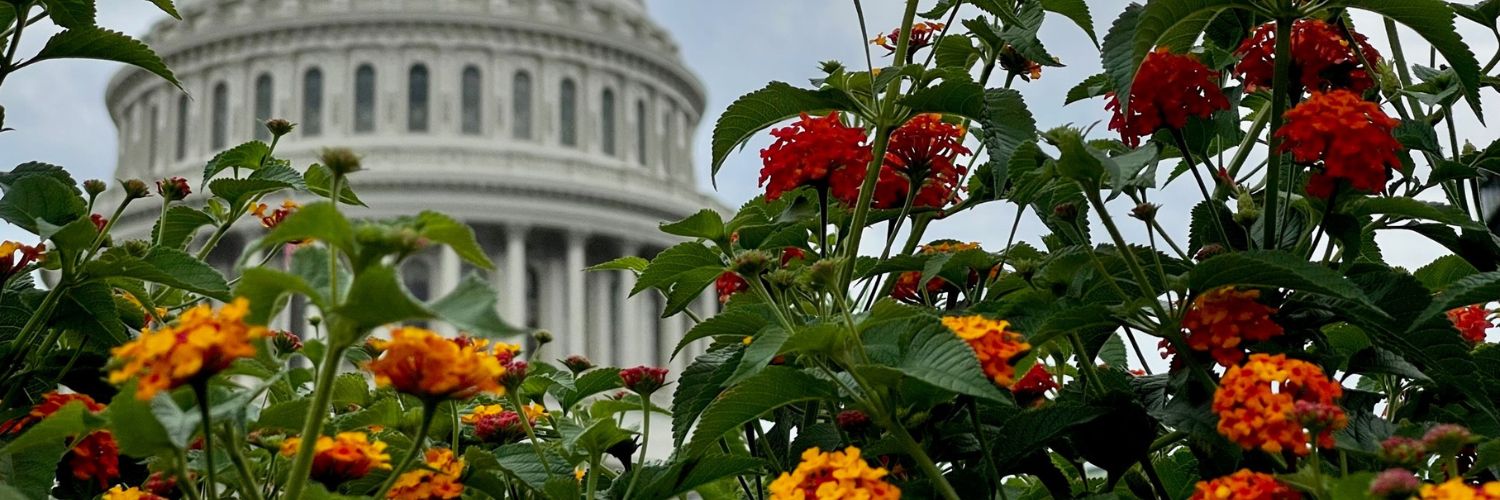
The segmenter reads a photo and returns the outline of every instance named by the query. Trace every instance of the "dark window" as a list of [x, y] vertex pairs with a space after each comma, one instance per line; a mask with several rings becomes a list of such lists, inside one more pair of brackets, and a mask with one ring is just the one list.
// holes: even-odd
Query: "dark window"
[[609, 89], [605, 89], [602, 93], [601, 98], [601, 148], [604, 154], [613, 156], [617, 153], [616, 140], [616, 122], [615, 97], [613, 91]]
[[304, 73], [303, 91], [302, 122], [300, 126], [304, 136], [311, 137], [321, 135], [323, 110], [323, 74], [319, 68], [311, 68]]
[[226, 83], [220, 82], [214, 87], [212, 99], [212, 124], [210, 148], [215, 151], [225, 148], [227, 144], [228, 87]]
[[530, 74], [523, 71], [515, 74], [513, 78], [513, 107], [512, 134], [515, 139], [532, 139], [532, 83]]
[[461, 83], [461, 132], [468, 135], [481, 135], [482, 85], [482, 78], [479, 68], [474, 66], [468, 66], [463, 71]]
[[157, 168], [158, 134], [159, 107], [153, 104], [149, 109], [147, 128], [148, 151], [147, 162], [150, 168]]
[[636, 110], [636, 132], [637, 160], [640, 165], [646, 165], [648, 160], [647, 149], [648, 125], [648, 121], [646, 109], [646, 103], [643, 101], [637, 101]]
[[189, 96], [185, 94], [179, 96], [177, 104], [176, 142], [175, 149], [175, 159], [180, 161], [186, 157], [187, 151], [187, 147], [190, 105], [191, 103]]
[[577, 90], [575, 82], [570, 79], [563, 79], [560, 85], [559, 101], [560, 143], [566, 146], [578, 146], [577, 127]]
[[429, 130], [429, 75], [427, 67], [421, 63], [411, 67], [409, 71], [408, 106], [408, 130], [414, 132], [425, 132]]
[[[273, 101], [274, 93], [272, 77], [268, 74], [262, 74], [256, 80], [255, 89], [254, 118], [263, 123], [273, 117]], [[269, 141], [271, 137], [269, 130], [263, 126], [255, 126], [255, 136], [256, 140]]]
[[358, 66], [355, 77], [355, 105], [354, 128], [355, 132], [371, 132], [375, 129], [376, 83], [375, 69], [369, 64]]

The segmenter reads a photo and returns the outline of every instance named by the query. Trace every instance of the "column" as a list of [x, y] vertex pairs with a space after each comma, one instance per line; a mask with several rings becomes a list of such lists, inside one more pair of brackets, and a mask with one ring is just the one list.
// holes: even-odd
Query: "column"
[[[453, 248], [442, 246], [439, 254], [436, 273], [430, 277], [429, 300], [435, 300], [446, 295], [456, 287], [460, 279], [461, 265], [460, 260]], [[445, 322], [435, 322], [437, 326], [437, 331], [446, 335], [453, 336], [459, 333], [456, 328]]]
[[589, 350], [589, 356], [597, 364], [604, 366], [615, 366], [614, 360], [613, 343], [611, 327], [614, 322], [611, 294], [615, 277], [612, 273], [598, 272], [589, 274], [588, 279], [592, 281], [589, 299], [589, 318], [592, 322], [590, 333]]
[[[637, 284], [635, 271], [623, 270], [618, 273], [620, 281], [620, 289], [615, 298], [619, 315], [618, 328], [616, 339], [621, 347], [616, 354], [615, 364], [624, 367], [632, 366], [643, 361], [641, 337], [645, 334], [642, 329], [641, 313], [643, 309], [640, 304], [644, 299], [629, 297], [629, 291]], [[622, 256], [639, 255], [639, 245], [625, 242], [622, 247]]]
[[585, 289], [586, 275], [585, 266], [586, 234], [581, 231], [569, 231], [566, 236], [565, 274], [566, 278], [566, 287], [565, 332], [559, 332], [567, 338], [567, 345], [569, 349], [565, 354], [587, 354], [587, 330], [586, 323], [588, 311], [585, 310]]
[[689, 321], [685, 314], [680, 313], [672, 317], [660, 319], [664, 322], [662, 330], [663, 333], [658, 346], [660, 365], [670, 367], [670, 373], [679, 374], [686, 365], [685, 358], [672, 358], [672, 351], [683, 337], [685, 330], [685, 322]]
[[506, 227], [507, 237], [504, 268], [506, 309], [505, 319], [515, 326], [523, 329], [528, 326], [527, 305], [526, 235], [529, 230], [526, 226], [515, 224]]

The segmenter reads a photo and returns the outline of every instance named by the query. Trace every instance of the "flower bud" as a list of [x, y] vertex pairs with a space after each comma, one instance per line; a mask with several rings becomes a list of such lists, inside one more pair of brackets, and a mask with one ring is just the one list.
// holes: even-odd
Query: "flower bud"
[[143, 484], [142, 489], [149, 493], [161, 498], [176, 498], [180, 496], [177, 490], [177, 479], [175, 475], [162, 472], [153, 472], [146, 480]]
[[1079, 210], [1076, 204], [1069, 202], [1064, 202], [1053, 207], [1053, 215], [1060, 220], [1071, 222], [1076, 220], [1079, 214]]
[[855, 433], [868, 428], [871, 422], [869, 416], [865, 413], [859, 410], [850, 409], [842, 411], [836, 415], [836, 422], [838, 427], [847, 432]]
[[1369, 491], [1372, 497], [1388, 499], [1407, 499], [1417, 493], [1421, 485], [1420, 480], [1409, 470], [1398, 468], [1392, 468], [1378, 474], [1371, 483]]
[[270, 133], [275, 137], [279, 137], [284, 136], [292, 132], [296, 125], [285, 119], [276, 118], [265, 121], [265, 126]]
[[651, 367], [642, 365], [622, 370], [618, 373], [625, 387], [643, 396], [648, 396], [665, 385], [665, 381], [668, 369], [659, 367]]
[[797, 273], [791, 270], [780, 268], [772, 271], [765, 276], [766, 281], [778, 289], [785, 289], [790, 288], [795, 284]]
[[83, 182], [84, 191], [92, 198], [106, 191], [108, 187], [104, 181], [97, 179], [90, 179]]
[[1430, 451], [1445, 457], [1454, 457], [1467, 445], [1473, 441], [1473, 435], [1466, 427], [1456, 424], [1440, 424], [1431, 428], [1424, 436], [1422, 440], [1425, 447]]
[[804, 250], [798, 247], [787, 247], [781, 251], [780, 261], [781, 267], [786, 267], [792, 262], [798, 260], [806, 259], [806, 254]]
[[1387, 465], [1410, 468], [1418, 468], [1425, 462], [1428, 455], [1426, 447], [1418, 440], [1401, 436], [1394, 436], [1382, 441], [1378, 456], [1379, 460]]
[[733, 295], [748, 289], [749, 284], [737, 274], [732, 271], [725, 271], [717, 277], [715, 284], [715, 288], [720, 303], [723, 304], [728, 302]]
[[127, 200], [145, 198], [150, 196], [149, 188], [145, 182], [138, 179], [130, 179], [128, 180], [119, 180], [125, 193]]
[[1294, 404], [1293, 415], [1302, 426], [1316, 434], [1324, 430], [1341, 428], [1347, 424], [1347, 418], [1339, 406], [1332, 404], [1326, 404], [1303, 400], [1299, 400]]
[[1227, 249], [1222, 245], [1218, 243], [1210, 243], [1205, 245], [1195, 254], [1194, 259], [1199, 261], [1203, 261], [1220, 254], [1226, 253]]
[[108, 220], [102, 215], [98, 213], [90, 214], [90, 220], [96, 228], [96, 231], [103, 232], [105, 228], [108, 224]]
[[573, 355], [563, 360], [563, 363], [575, 376], [596, 366], [590, 359], [582, 355]]
[[1158, 205], [1147, 202], [1142, 202], [1135, 207], [1131, 212], [1131, 216], [1137, 219], [1148, 222], [1153, 220], [1160, 206]]
[[837, 279], [843, 259], [836, 257], [831, 257], [824, 259], [820, 259], [807, 266], [805, 273], [805, 279], [807, 283], [811, 288], [819, 290], [830, 290], [836, 287]]
[[184, 199], [192, 192], [188, 183], [183, 177], [174, 176], [169, 178], [161, 179], [156, 182], [156, 193], [169, 201], [179, 201]]
[[1260, 218], [1261, 212], [1254, 199], [1248, 191], [1241, 191], [1237, 197], [1237, 210], [1234, 218], [1237, 223], [1244, 225], [1250, 225]]
[[538, 330], [532, 334], [534, 340], [540, 345], [544, 345], [553, 341], [554, 337], [550, 331], [546, 330]]
[[278, 352], [283, 353], [289, 353], [301, 350], [303, 346], [300, 337], [289, 331], [281, 330], [274, 333], [272, 341]]
[[1464, 144], [1461, 149], [1461, 153], [1463, 156], [1467, 156], [1475, 154], [1478, 151], [1476, 147], [1473, 143], [1466, 139]]
[[323, 165], [328, 168], [337, 176], [343, 176], [362, 170], [361, 158], [348, 148], [324, 148], [320, 155], [320, 160]]
[[523, 360], [515, 360], [505, 365], [505, 372], [500, 377], [499, 383], [509, 391], [517, 391], [526, 379], [529, 369], [529, 364]]
[[771, 256], [765, 252], [758, 250], [751, 250], [742, 253], [735, 257], [731, 265], [731, 269], [742, 277], [758, 277], [761, 273], [770, 268]]

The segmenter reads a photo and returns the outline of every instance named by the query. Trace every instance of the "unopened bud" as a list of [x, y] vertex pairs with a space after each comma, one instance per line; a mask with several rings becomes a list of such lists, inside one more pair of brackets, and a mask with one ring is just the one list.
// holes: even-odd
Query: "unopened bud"
[[554, 337], [550, 331], [546, 330], [538, 330], [532, 334], [534, 340], [540, 345], [544, 345], [553, 341]]
[[1053, 215], [1059, 219], [1071, 222], [1077, 219], [1079, 212], [1077, 205], [1070, 202], [1064, 202], [1053, 207]]
[[84, 191], [92, 198], [106, 191], [108, 187], [104, 181], [97, 179], [90, 179], [83, 182]]
[[1424, 464], [1428, 456], [1427, 449], [1421, 441], [1403, 436], [1394, 436], [1383, 441], [1377, 454], [1378, 459], [1387, 465], [1411, 468], [1417, 468]]
[[1140, 220], [1149, 222], [1153, 220], [1160, 206], [1158, 205], [1147, 202], [1142, 202], [1135, 207], [1131, 212], [1131, 216]]
[[1244, 225], [1250, 225], [1260, 218], [1261, 212], [1254, 199], [1248, 191], [1241, 191], [1237, 197], [1237, 211], [1234, 218], [1237, 223]]
[[742, 253], [735, 258], [730, 268], [742, 277], [757, 277], [770, 267], [771, 257], [766, 252], [758, 250], [751, 250]]
[[1218, 243], [1210, 243], [1203, 246], [1194, 256], [1195, 260], [1203, 261], [1220, 254], [1226, 253], [1227, 249], [1222, 245]]
[[348, 148], [326, 148], [321, 151], [320, 160], [324, 166], [328, 168], [337, 176], [344, 176], [361, 170], [361, 158]]
[[293, 131], [296, 125], [285, 119], [277, 118], [266, 121], [265, 126], [268, 131], [276, 137], [284, 136]]
[[1405, 499], [1413, 497], [1419, 490], [1421, 482], [1414, 473], [1408, 470], [1399, 468], [1393, 468], [1379, 473], [1371, 483], [1369, 491], [1372, 497], [1383, 499]]
[[579, 355], [573, 355], [563, 360], [563, 365], [576, 375], [593, 368], [595, 366], [593, 362], [585, 356]]
[[169, 201], [179, 201], [185, 199], [191, 192], [190, 186], [184, 177], [175, 176], [156, 181], [156, 193]]
[[136, 199], [145, 198], [150, 196], [150, 190], [148, 186], [145, 182], [138, 179], [130, 179], [126, 180], [119, 180], [127, 199]]
[[1453, 457], [1473, 440], [1473, 435], [1466, 427], [1456, 424], [1440, 424], [1431, 428], [1423, 437], [1423, 444], [1428, 450], [1445, 457]]

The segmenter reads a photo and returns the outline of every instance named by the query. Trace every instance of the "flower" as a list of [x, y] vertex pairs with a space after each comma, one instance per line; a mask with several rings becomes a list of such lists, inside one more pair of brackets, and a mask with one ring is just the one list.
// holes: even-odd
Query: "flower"
[[572, 373], [576, 375], [593, 368], [595, 365], [590, 359], [582, 355], [574, 354], [563, 360], [563, 365], [569, 369]]
[[1027, 82], [1041, 78], [1042, 65], [1021, 54], [1011, 45], [1007, 44], [1001, 51], [998, 58], [999, 66], [1009, 73], [1017, 75], [1023, 80]]
[[1245, 364], [1228, 368], [1215, 392], [1211, 408], [1220, 417], [1217, 429], [1223, 435], [1246, 449], [1260, 449], [1268, 453], [1279, 453], [1288, 448], [1298, 455], [1305, 455], [1309, 452], [1308, 435], [1295, 412], [1296, 402], [1301, 401], [1323, 405], [1331, 420], [1313, 434], [1319, 448], [1333, 447], [1333, 433], [1348, 425], [1343, 410], [1335, 405], [1335, 400], [1342, 396], [1342, 387], [1327, 378], [1318, 366], [1301, 360], [1289, 359], [1283, 354], [1274, 355], [1258, 353], [1251, 355]]
[[177, 479], [175, 475], [159, 471], [153, 473], [147, 478], [142, 487], [145, 491], [158, 496], [168, 498], [172, 498], [181, 496], [177, 486]]
[[1495, 326], [1493, 321], [1490, 317], [1490, 311], [1485, 308], [1483, 304], [1475, 304], [1447, 311], [1447, 317], [1464, 339], [1473, 344], [1479, 344], [1485, 341], [1488, 329]]
[[1002, 387], [1010, 387], [1015, 381], [1015, 371], [1014, 360], [1030, 350], [1031, 346], [1020, 334], [1010, 330], [1008, 321], [999, 321], [975, 315], [969, 316], [950, 316], [942, 318], [942, 322], [960, 338], [966, 341], [974, 351], [985, 374], [996, 384]]
[[[957, 191], [967, 168], [956, 163], [958, 156], [971, 154], [970, 150], [962, 145], [962, 139], [965, 134], [964, 128], [941, 120], [941, 115], [928, 113], [916, 116], [890, 134], [888, 147], [871, 204], [876, 208], [897, 208], [902, 206], [910, 192], [910, 182], [914, 179], [920, 184], [911, 206], [922, 208], [941, 208], [957, 200]], [[858, 189], [834, 195], [846, 205], [856, 205]]]
[[1455, 455], [1465, 446], [1473, 442], [1473, 435], [1466, 427], [1456, 424], [1438, 424], [1429, 429], [1424, 435], [1422, 439], [1423, 444], [1426, 449], [1437, 454], [1450, 457]]
[[870, 425], [871, 421], [870, 417], [863, 411], [852, 409], [842, 411], [837, 414], [835, 419], [837, 426], [847, 432], [857, 432], [866, 428]]
[[[362, 478], [374, 469], [390, 470], [390, 457], [385, 451], [387, 444], [379, 440], [371, 441], [365, 432], [342, 432], [333, 437], [319, 436], [316, 442], [310, 477], [331, 488], [346, 481]], [[294, 456], [300, 447], [301, 437], [292, 437], [283, 441], [280, 451], [283, 456]]]
[[249, 301], [241, 296], [215, 313], [209, 304], [200, 304], [182, 313], [174, 324], [158, 329], [144, 329], [138, 338], [113, 349], [109, 382], [118, 384], [131, 379], [138, 379], [135, 394], [139, 400], [149, 400], [159, 391], [173, 389], [187, 383], [205, 380], [228, 367], [235, 359], [252, 356], [257, 352], [250, 341], [266, 334], [265, 327], [246, 325], [244, 318], [248, 311]]
[[97, 213], [90, 214], [90, 221], [95, 227], [97, 232], [103, 232], [108, 223], [108, 219], [101, 214]]
[[291, 353], [302, 349], [303, 344], [299, 336], [289, 331], [283, 330], [278, 330], [272, 334], [272, 342], [278, 352], [285, 353]]
[[619, 375], [626, 388], [644, 396], [648, 396], [655, 391], [665, 385], [665, 379], [668, 372], [668, 368], [641, 366], [620, 370]]
[[1122, 109], [1117, 96], [1111, 93], [1105, 108], [1114, 112], [1108, 129], [1119, 131], [1123, 142], [1130, 147], [1139, 147], [1140, 137], [1151, 135], [1161, 128], [1180, 129], [1186, 125], [1189, 116], [1207, 118], [1217, 111], [1226, 109], [1229, 105], [1217, 82], [1218, 74], [1200, 63], [1194, 56], [1173, 54], [1161, 47], [1147, 55], [1138, 71], [1129, 96], [1128, 109]]
[[288, 199], [283, 201], [280, 207], [268, 212], [269, 206], [264, 203], [259, 203], [252, 207], [251, 215], [260, 218], [262, 226], [267, 229], [274, 229], [292, 213], [301, 206], [293, 200]]
[[103, 180], [97, 179], [87, 179], [82, 184], [84, 190], [91, 198], [101, 194], [107, 190], [107, 185]]
[[838, 113], [834, 112], [824, 117], [812, 117], [804, 113], [798, 121], [787, 127], [772, 130], [770, 134], [778, 140], [760, 152], [763, 163], [759, 181], [766, 189], [766, 199], [776, 200], [784, 193], [803, 186], [814, 186], [845, 194], [852, 191], [856, 196], [865, 176], [865, 172], [873, 157], [863, 128], [844, 126]]
[[[910, 271], [899, 274], [891, 290], [891, 296], [897, 300], [917, 304], [924, 303], [941, 292], [957, 293], [963, 291], [956, 285], [950, 283], [939, 277], [932, 277], [925, 285], [925, 293], [919, 289], [923, 271]], [[921, 250], [921, 254], [925, 255], [946, 254], [956, 254], [961, 252], [982, 250], [978, 243], [963, 243], [952, 241], [940, 241], [924, 246]], [[976, 284], [980, 276], [979, 269], [971, 269], [968, 283], [963, 284], [968, 287]]]
[[1207, 481], [1197, 481], [1191, 500], [1225, 499], [1244, 500], [1276, 500], [1301, 499], [1301, 494], [1277, 480], [1268, 474], [1241, 469], [1232, 474]]
[[1222, 287], [1198, 295], [1181, 323], [1189, 332], [1185, 340], [1194, 351], [1208, 351], [1220, 365], [1228, 367], [1242, 361], [1245, 355], [1244, 343], [1265, 341], [1283, 334], [1283, 328], [1270, 318], [1278, 309], [1257, 302], [1261, 292], [1257, 290], [1237, 290], [1233, 287]]
[[369, 362], [366, 367], [374, 374], [376, 384], [383, 387], [390, 386], [403, 393], [413, 395], [431, 402], [449, 399], [465, 400], [481, 392], [503, 394], [505, 390], [498, 380], [506, 372], [501, 362], [489, 348], [487, 342], [461, 342], [443, 337], [435, 332], [415, 327], [399, 327], [391, 332], [391, 341], [376, 341], [376, 348], [382, 351], [379, 357]]
[[281, 118], [268, 119], [264, 124], [267, 130], [275, 136], [280, 137], [289, 134], [297, 125]]
[[1401, 146], [1391, 133], [1399, 121], [1389, 117], [1374, 103], [1364, 100], [1354, 93], [1344, 89], [1328, 92], [1315, 92], [1306, 100], [1286, 112], [1284, 124], [1275, 134], [1283, 139], [1281, 151], [1289, 151], [1296, 162], [1306, 165], [1321, 165], [1321, 169], [1308, 179], [1307, 194], [1326, 199], [1334, 190], [1336, 180], [1346, 181], [1353, 189], [1363, 192], [1380, 192], [1389, 177], [1388, 171], [1400, 165], [1396, 154]]
[[446, 448], [432, 448], [425, 451], [424, 465], [405, 472], [398, 478], [386, 496], [391, 499], [412, 500], [447, 499], [457, 498], [464, 492], [464, 487], [460, 480], [465, 464], [464, 460], [455, 456], [453, 452]]
[[1419, 440], [1401, 436], [1393, 436], [1381, 442], [1381, 448], [1377, 455], [1382, 462], [1390, 465], [1415, 469], [1423, 465], [1428, 456], [1428, 452], [1424, 444]]
[[0, 242], [0, 284], [4, 284], [9, 278], [18, 274], [31, 264], [40, 258], [45, 249], [45, 245], [28, 246], [12, 241]]
[[748, 290], [749, 285], [746, 281], [733, 271], [726, 270], [718, 276], [715, 282], [715, 288], [717, 292], [720, 303], [727, 303], [733, 295], [743, 291]]
[[1010, 387], [1011, 391], [1025, 407], [1027, 403], [1040, 404], [1048, 391], [1060, 388], [1050, 373], [1043, 364], [1037, 363], [1032, 366], [1020, 380]]
[[1414, 473], [1408, 470], [1399, 468], [1393, 468], [1381, 472], [1372, 480], [1369, 489], [1371, 496], [1380, 498], [1401, 499], [1407, 499], [1419, 490], [1421, 482]]
[[[520, 416], [517, 412], [505, 409], [499, 405], [479, 405], [469, 414], [462, 417], [462, 422], [474, 426], [475, 435], [482, 441], [487, 442], [502, 443], [519, 441], [525, 434], [525, 429], [520, 422]], [[523, 407], [529, 425], [534, 425], [539, 417], [547, 415], [545, 409], [538, 405], [532, 404]]]
[[178, 176], [156, 180], [156, 193], [169, 201], [179, 201], [185, 199], [191, 192], [190, 186], [185, 178]]
[[[1291, 68], [1291, 80], [1302, 87], [1316, 91], [1324, 91], [1343, 88], [1361, 94], [1375, 84], [1367, 69], [1380, 65], [1381, 56], [1367, 42], [1364, 36], [1346, 27], [1336, 27], [1318, 19], [1299, 19], [1293, 23], [1290, 42]], [[1275, 22], [1260, 25], [1236, 50], [1235, 55], [1241, 58], [1232, 72], [1245, 82], [1246, 91], [1271, 87], [1275, 65]], [[1357, 43], [1358, 53], [1354, 51], [1356, 45], [1350, 43], [1351, 39]]]
[[867, 499], [872, 500], [899, 499], [901, 493], [899, 488], [885, 481], [888, 471], [883, 467], [872, 467], [860, 457], [860, 448], [851, 446], [842, 451], [824, 452], [816, 446], [803, 452], [801, 461], [793, 471], [783, 473], [769, 485], [773, 500], [850, 499]]
[[107, 491], [102, 495], [101, 500], [166, 500], [165, 498], [149, 492], [145, 491], [138, 487], [134, 487], [126, 488], [122, 485], [116, 485]]
[[[908, 42], [908, 54], [933, 44], [934, 34], [939, 33], [944, 29], [945, 23], [929, 22], [917, 22], [912, 25], [910, 38]], [[872, 45], [879, 46], [888, 50], [893, 53], [897, 50], [896, 44], [901, 36], [901, 31], [899, 27], [886, 34], [882, 34], [871, 40]]]
[[[89, 434], [78, 440], [67, 456], [67, 467], [77, 480], [97, 480], [101, 489], [120, 476], [118, 444], [109, 430], [100, 430]], [[38, 403], [27, 413], [0, 424], [0, 435], [16, 435], [51, 416], [69, 404], [80, 402], [88, 412], [96, 414], [105, 410], [105, 405], [98, 403], [88, 395], [73, 393], [65, 394], [54, 391], [44, 394], [42, 401]]]
[[1500, 482], [1491, 481], [1479, 486], [1470, 485], [1459, 478], [1454, 478], [1440, 484], [1425, 484], [1420, 487], [1419, 493], [1421, 500], [1495, 500], [1500, 499]]

